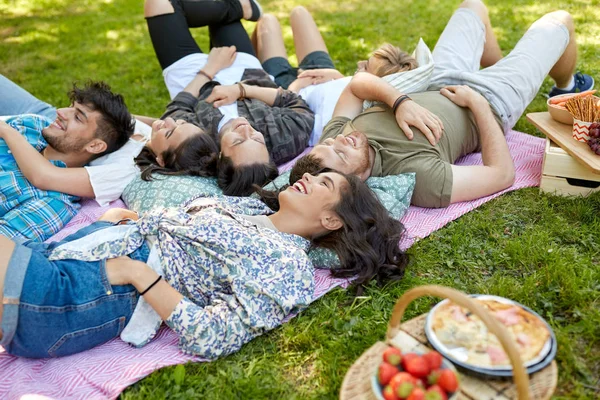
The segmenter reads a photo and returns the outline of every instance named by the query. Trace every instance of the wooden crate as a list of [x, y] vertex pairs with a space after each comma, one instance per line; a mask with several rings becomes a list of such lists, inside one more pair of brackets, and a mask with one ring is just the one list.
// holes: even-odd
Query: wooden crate
[[564, 196], [575, 195], [587, 196], [591, 193], [600, 191], [600, 175], [593, 172], [581, 163], [577, 161], [565, 151], [551, 140], [547, 138], [545, 149], [540, 187], [540, 192], [546, 192]]

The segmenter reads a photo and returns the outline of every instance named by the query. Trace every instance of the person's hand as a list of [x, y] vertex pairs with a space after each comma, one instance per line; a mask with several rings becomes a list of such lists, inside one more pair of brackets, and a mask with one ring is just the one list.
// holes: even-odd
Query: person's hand
[[232, 65], [235, 59], [237, 54], [235, 46], [228, 46], [224, 47], [216, 47], [212, 48], [209, 54], [208, 59], [206, 65], [201, 69], [207, 73], [214, 78], [215, 75], [220, 71]]
[[309, 70], [305, 70], [298, 74], [298, 78], [313, 78], [313, 84], [318, 84], [338, 79], [345, 77], [339, 71], [335, 69], [311, 69]]
[[300, 78], [300, 77], [295, 80], [289, 85], [288, 90], [297, 93], [302, 89], [309, 86], [314, 84], [314, 78], [310, 77], [304, 77]]
[[3, 140], [6, 131], [14, 129], [4, 121], [2, 120], [0, 120], [0, 138], [2, 138]]
[[210, 95], [206, 99], [207, 102], [212, 103], [215, 108], [234, 103], [241, 95], [240, 87], [236, 84], [237, 85], [223, 85], [215, 86]]
[[125, 219], [138, 220], [140, 216], [135, 212], [127, 209], [117, 208], [113, 208], [104, 213], [97, 221], [107, 221], [115, 223]]
[[471, 108], [480, 104], [487, 104], [487, 100], [480, 94], [471, 88], [467, 86], [461, 85], [455, 86], [448, 86], [441, 89], [440, 93], [449, 99], [458, 106]]
[[420, 105], [411, 100], [404, 100], [397, 109], [395, 115], [398, 126], [402, 129], [409, 140], [413, 140], [413, 133], [409, 126], [413, 126], [421, 131], [432, 145], [435, 145], [440, 139], [444, 129], [443, 124], [439, 117]]

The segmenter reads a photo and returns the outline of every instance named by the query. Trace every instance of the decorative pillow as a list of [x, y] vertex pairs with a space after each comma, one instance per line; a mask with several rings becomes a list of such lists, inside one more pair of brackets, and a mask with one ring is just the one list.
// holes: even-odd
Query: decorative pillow
[[216, 178], [211, 178], [188, 176], [184, 175], [178, 176], [167, 176], [154, 173], [152, 181], [143, 181], [139, 175], [124, 189], [122, 196], [123, 200], [128, 208], [140, 213], [145, 212], [157, 207], [174, 207], [179, 206], [193, 198], [200, 197], [219, 197], [223, 196], [222, 190], [218, 187]]
[[[421, 37], [412, 55], [416, 59], [418, 67], [412, 70], [399, 72], [382, 77], [382, 78], [401, 92], [405, 94], [421, 92], [427, 90], [433, 73], [434, 65], [433, 57], [431, 51]], [[363, 104], [363, 111], [373, 106], [374, 102], [366, 100]]]
[[[372, 189], [393, 218], [398, 219], [402, 218], [408, 209], [414, 188], [415, 184], [415, 173], [407, 173], [405, 174], [393, 175], [382, 177], [370, 177], [366, 182], [368, 186]], [[339, 260], [336, 254], [331, 250], [320, 248], [314, 248], [309, 251], [309, 256], [315, 268], [328, 269], [334, 269], [339, 266]], [[290, 171], [286, 171], [264, 188], [268, 190], [274, 190], [289, 184], [289, 179]]]

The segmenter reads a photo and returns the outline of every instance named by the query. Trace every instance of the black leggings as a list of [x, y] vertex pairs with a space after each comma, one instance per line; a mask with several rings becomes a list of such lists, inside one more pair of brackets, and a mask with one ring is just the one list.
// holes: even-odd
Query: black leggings
[[190, 54], [203, 53], [190, 33], [189, 28], [194, 28], [208, 26], [210, 39], [210, 47], [236, 46], [238, 52], [244, 52], [256, 56], [248, 35], [240, 21], [244, 13], [238, 0], [170, 0], [175, 12], [171, 14], [164, 14], [146, 18], [148, 29], [157, 58], [163, 70], [177, 61]]

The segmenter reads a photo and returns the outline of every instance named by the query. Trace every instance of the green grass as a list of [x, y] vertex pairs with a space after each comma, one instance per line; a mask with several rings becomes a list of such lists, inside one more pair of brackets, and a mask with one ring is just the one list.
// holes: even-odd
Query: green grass
[[[355, 299], [346, 290], [334, 290], [286, 325], [251, 342], [236, 354], [211, 363], [192, 364], [160, 370], [123, 392], [123, 399], [152, 398], [192, 399], [270, 398], [336, 398], [346, 370], [374, 342], [383, 338], [394, 301], [409, 287], [432, 283], [450, 286], [471, 293], [489, 293], [512, 298], [540, 312], [554, 328], [559, 342], [559, 380], [556, 398], [598, 398], [600, 391], [600, 195], [573, 199], [541, 194], [534, 187], [501, 196], [415, 244], [409, 251], [413, 261], [404, 281], [381, 288], [370, 286], [363, 297]], [[65, 93], [73, 80], [104, 79], [125, 96], [133, 113], [160, 116], [169, 98], [142, 17], [142, 0], [0, 0], [0, 71], [42, 99], [58, 106], [67, 104]], [[313, 13], [340, 71], [350, 74], [355, 70], [355, 62], [387, 40], [411, 51], [420, 36], [432, 48], [458, 1], [360, 0], [262, 0], [264, 9], [281, 17], [289, 53], [293, 54], [287, 15], [294, 5], [304, 5]], [[571, 10], [576, 20], [580, 54], [578, 67], [599, 79], [600, 8], [597, 0], [538, 2], [530, 0], [489, 1], [490, 16], [503, 51], [508, 53], [531, 22], [546, 12], [559, 8]], [[409, 309], [408, 318], [427, 311], [435, 299], [422, 299]], [[206, 28], [193, 33], [203, 49], [209, 49]], [[527, 112], [545, 109], [543, 96], [539, 94]], [[517, 129], [536, 135], [535, 129], [521, 117]], [[540, 93], [547, 92], [552, 82], [546, 81]], [[254, 24], [245, 24], [250, 32]]]

